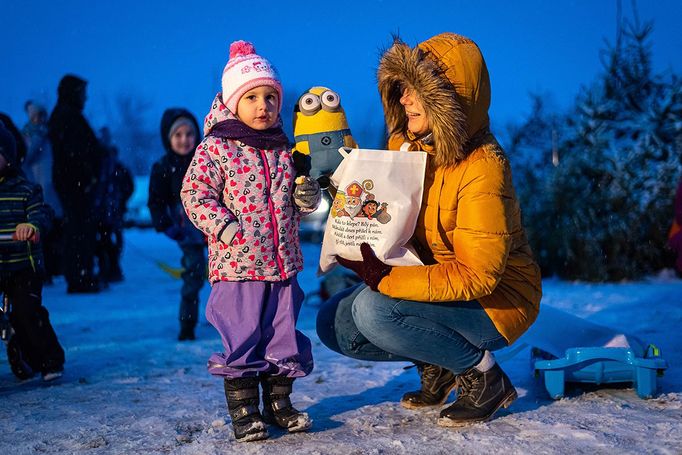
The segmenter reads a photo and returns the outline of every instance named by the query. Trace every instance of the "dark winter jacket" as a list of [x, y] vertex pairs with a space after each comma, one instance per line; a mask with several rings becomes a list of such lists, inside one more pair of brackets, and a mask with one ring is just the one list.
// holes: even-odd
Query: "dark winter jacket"
[[7, 130], [11, 133], [12, 137], [15, 139], [16, 149], [16, 160], [14, 161], [14, 165], [16, 168], [20, 168], [27, 154], [27, 146], [22, 134], [14, 123], [8, 115], [4, 113], [0, 113], [0, 122], [2, 122]]
[[60, 83], [58, 93], [58, 101], [50, 117], [48, 125], [49, 135], [53, 149], [53, 184], [62, 201], [91, 205], [95, 202], [97, 182], [101, 174], [102, 149], [96, 136], [82, 113], [84, 103], [85, 81], [74, 76], [65, 76]]
[[[29, 182], [16, 166], [17, 157], [15, 148], [0, 146], [0, 152], [8, 163], [7, 169], [0, 174], [0, 199], [2, 206], [0, 213], [0, 235], [5, 236], [13, 234], [18, 224], [28, 223], [34, 226], [39, 233], [46, 233], [50, 226], [52, 215], [51, 209], [43, 202], [42, 191], [39, 185]], [[0, 272], [12, 272], [30, 268], [37, 272], [42, 272], [44, 268], [42, 249], [40, 243], [35, 244], [31, 242], [0, 239]], [[3, 128], [2, 134], [6, 132]]]
[[101, 221], [103, 225], [111, 228], [118, 229], [123, 228], [123, 219], [126, 209], [126, 203], [131, 196], [134, 190], [134, 184], [132, 176], [130, 172], [126, 167], [117, 157], [118, 153], [116, 147], [112, 145], [108, 146], [103, 145], [106, 155], [102, 164], [102, 168], [101, 183], [99, 187], [98, 194], [102, 199], [101, 201], [102, 217]]
[[170, 143], [169, 135], [171, 126], [179, 117], [187, 117], [194, 125], [197, 136], [196, 141], [198, 145], [200, 141], [200, 130], [195, 117], [187, 109], [177, 108], [166, 109], [162, 117], [160, 128], [161, 138], [166, 152], [164, 156], [154, 163], [150, 176], [148, 204], [154, 228], [160, 232], [164, 232], [173, 227], [181, 229], [183, 233], [183, 242], [196, 243], [204, 243], [203, 235], [197, 230], [187, 218], [180, 199], [180, 192], [184, 175], [191, 162], [193, 154], [181, 156], [173, 152]]

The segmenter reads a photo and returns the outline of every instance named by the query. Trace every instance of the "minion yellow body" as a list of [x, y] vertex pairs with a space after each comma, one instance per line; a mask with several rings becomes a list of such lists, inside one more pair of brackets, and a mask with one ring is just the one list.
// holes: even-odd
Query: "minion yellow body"
[[337, 152], [340, 147], [358, 148], [357, 144], [353, 138], [343, 109], [338, 94], [325, 87], [312, 87], [302, 95], [294, 109], [293, 125], [295, 144], [294, 151], [309, 157], [310, 167], [309, 175], [314, 178], [331, 175], [342, 160], [342, 156]]

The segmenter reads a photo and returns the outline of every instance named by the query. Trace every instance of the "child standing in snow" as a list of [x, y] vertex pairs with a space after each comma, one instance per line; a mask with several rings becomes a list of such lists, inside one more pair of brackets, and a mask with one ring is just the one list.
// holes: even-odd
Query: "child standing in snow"
[[194, 116], [184, 108], [171, 108], [164, 112], [161, 122], [161, 138], [167, 153], [153, 165], [150, 177], [148, 203], [153, 224], [156, 230], [163, 233], [176, 242], [182, 251], [181, 263], [183, 268], [180, 309], [179, 313], [180, 329], [178, 339], [182, 341], [195, 339], [195, 327], [198, 321], [199, 293], [204, 283], [206, 270], [205, 241], [203, 234], [192, 225], [185, 214], [180, 199], [180, 191], [184, 175], [191, 161], [199, 136], [199, 126]]
[[49, 319], [48, 311], [42, 305], [42, 290], [45, 271], [39, 234], [48, 231], [53, 211], [44, 203], [41, 187], [28, 181], [20, 170], [15, 139], [0, 120], [0, 199], [3, 203], [0, 215], [0, 293], [10, 298], [11, 310], [8, 316], [14, 332], [8, 343], [8, 359], [13, 373], [21, 379], [28, 379], [39, 371], [46, 382], [62, 376], [65, 357]]
[[[304, 296], [295, 276], [304, 267], [298, 236], [300, 215], [313, 212], [320, 203], [320, 184], [308, 177], [296, 177], [289, 141], [281, 128], [282, 87], [275, 70], [267, 60], [258, 55], [251, 43], [236, 41], [230, 47], [230, 58], [222, 74], [222, 92], [217, 95], [205, 120], [204, 132], [206, 137], [198, 147], [184, 180], [181, 195], [187, 214], [209, 239], [209, 279], [213, 287], [206, 309], [207, 319], [221, 334], [225, 352], [212, 355], [208, 363], [209, 373], [224, 377], [225, 394], [236, 438], [242, 441], [265, 439], [268, 435], [264, 421], [294, 432], [308, 430], [312, 423], [308, 416], [293, 407], [289, 398], [295, 378], [308, 375], [313, 367], [310, 341], [295, 326]], [[263, 414], [259, 412], [259, 382], [263, 390]]]

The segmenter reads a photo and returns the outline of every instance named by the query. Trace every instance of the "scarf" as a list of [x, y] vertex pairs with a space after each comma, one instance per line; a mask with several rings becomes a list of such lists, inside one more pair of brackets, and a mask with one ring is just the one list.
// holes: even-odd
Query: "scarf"
[[281, 126], [274, 127], [264, 130], [256, 130], [251, 128], [239, 120], [233, 119], [227, 119], [216, 124], [207, 135], [212, 136], [240, 141], [249, 146], [260, 149], [272, 149], [288, 145], [289, 141]]

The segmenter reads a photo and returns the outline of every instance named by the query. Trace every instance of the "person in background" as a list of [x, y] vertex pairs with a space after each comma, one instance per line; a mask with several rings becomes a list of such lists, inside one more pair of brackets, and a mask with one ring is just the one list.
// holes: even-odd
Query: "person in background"
[[45, 202], [54, 210], [55, 216], [50, 230], [42, 235], [46, 274], [46, 283], [52, 283], [52, 276], [62, 275], [61, 259], [63, 254], [61, 249], [63, 225], [63, 215], [60, 203], [53, 185], [52, 178], [53, 157], [51, 145], [48, 133], [47, 112], [45, 108], [39, 104], [29, 100], [24, 105], [28, 118], [27, 122], [22, 129], [22, 133], [27, 145], [26, 159], [23, 164], [23, 168], [30, 180], [41, 185]]
[[154, 228], [176, 242], [182, 251], [181, 263], [183, 268], [179, 316], [180, 326], [178, 341], [195, 340], [195, 328], [198, 321], [199, 293], [204, 284], [206, 275], [205, 237], [188, 219], [184, 212], [180, 198], [180, 192], [183, 177], [192, 159], [195, 148], [199, 141], [200, 130], [195, 117], [185, 108], [170, 108], [163, 113], [160, 126], [162, 142], [166, 152], [152, 167], [149, 183], [148, 205]]
[[491, 352], [512, 344], [536, 319], [541, 301], [541, 276], [525, 235], [507, 158], [489, 128], [490, 80], [485, 62], [478, 46], [470, 39], [451, 33], [442, 33], [412, 48], [398, 39], [380, 58], [377, 79], [389, 133], [388, 150], [425, 151], [428, 157], [422, 203], [412, 242], [424, 266], [390, 266], [377, 259], [368, 243], [361, 244], [362, 261], [352, 261], [339, 257], [338, 262], [356, 272], [366, 283], [339, 293], [323, 304], [318, 314], [317, 329], [321, 340], [332, 349], [348, 356], [366, 360], [415, 362], [421, 377], [422, 389], [404, 394], [400, 403], [411, 410], [443, 405], [454, 388], [458, 392], [455, 402], [440, 411], [439, 426], [461, 426], [490, 419], [499, 408], [510, 406], [518, 394]]
[[8, 345], [9, 362], [13, 372], [22, 379], [27, 379], [38, 371], [46, 382], [61, 377], [65, 360], [64, 353], [50, 322], [48, 312], [42, 304], [42, 291], [44, 267], [40, 238], [40, 234], [49, 228], [52, 215], [51, 209], [43, 201], [40, 185], [29, 182], [20, 171], [17, 155], [16, 140], [0, 120], [0, 198], [3, 202], [0, 214], [0, 292], [9, 298], [11, 306], [9, 319], [14, 332]]
[[23, 167], [24, 162], [27, 154], [27, 147], [25, 139], [16, 125], [8, 114], [0, 112], [0, 120], [15, 140], [16, 148], [16, 159], [15, 168], [17, 172], [21, 172], [26, 177], [28, 177]]
[[28, 178], [32, 181], [41, 185], [43, 191], [45, 202], [51, 206], [55, 212], [56, 216], [61, 217], [61, 207], [52, 183], [52, 171], [53, 161], [52, 150], [48, 133], [47, 116], [47, 111], [43, 106], [31, 101], [26, 101], [25, 108], [28, 118], [27, 122], [22, 129], [22, 133], [27, 145], [27, 151], [23, 166]]
[[53, 183], [61, 204], [64, 216], [63, 247], [64, 273], [67, 283], [67, 293], [90, 293], [99, 292], [102, 288], [102, 284], [95, 272], [95, 259], [97, 225], [100, 212], [97, 207], [99, 182], [103, 156], [103, 151], [95, 134], [83, 114], [86, 98], [86, 81], [74, 75], [66, 75], [61, 80], [58, 87], [58, 101], [51, 114], [48, 124], [48, 131], [53, 151]]
[[101, 277], [108, 282], [119, 282], [123, 280], [123, 274], [120, 262], [121, 255], [123, 248], [123, 236], [124, 218], [127, 202], [134, 192], [134, 184], [131, 173], [127, 168], [118, 158], [118, 148], [113, 144], [109, 127], [102, 127], [99, 132], [99, 139], [105, 153], [102, 166], [102, 172], [99, 191], [101, 215], [98, 225], [97, 252], [98, 263]]
[[668, 243], [668, 247], [670, 247], [676, 255], [675, 266], [675, 270], [678, 276], [682, 279], [682, 178], [681, 178], [677, 188], [674, 203], [674, 217], [672, 226], [669, 232]]
[[[184, 207], [191, 220], [208, 237], [210, 264], [209, 277], [212, 287], [206, 310], [207, 319], [221, 334], [224, 352], [212, 355], [208, 362], [209, 373], [224, 378], [224, 390], [235, 436], [240, 441], [261, 440], [269, 436], [264, 423], [271, 423], [292, 432], [306, 431], [313, 425], [308, 415], [294, 408], [290, 400], [294, 379], [310, 374], [313, 367], [311, 343], [295, 326], [304, 297], [296, 275], [304, 268], [299, 238], [300, 215], [314, 212], [321, 201], [320, 185], [310, 177], [296, 176], [292, 150], [281, 124], [282, 86], [275, 70], [268, 61], [257, 53], [251, 42], [237, 41], [230, 45], [230, 56], [222, 75], [222, 93], [216, 94], [204, 124], [205, 139], [198, 147], [184, 180], [181, 195]], [[259, 382], [263, 392], [263, 414], [259, 409]]]

